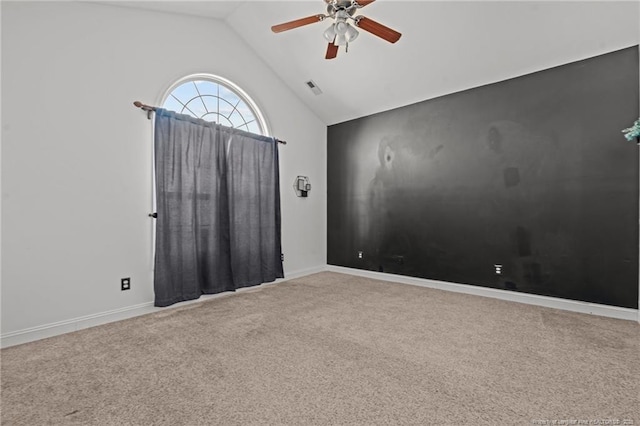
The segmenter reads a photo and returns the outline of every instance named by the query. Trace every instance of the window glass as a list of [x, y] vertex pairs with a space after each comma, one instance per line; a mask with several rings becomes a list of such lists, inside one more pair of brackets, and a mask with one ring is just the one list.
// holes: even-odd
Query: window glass
[[225, 126], [232, 127], [259, 134], [265, 134], [264, 127], [256, 117], [260, 116], [245, 97], [233, 88], [212, 76], [211, 79], [201, 77], [187, 80], [174, 87], [167, 96], [163, 104], [163, 108], [209, 121], [216, 122]]

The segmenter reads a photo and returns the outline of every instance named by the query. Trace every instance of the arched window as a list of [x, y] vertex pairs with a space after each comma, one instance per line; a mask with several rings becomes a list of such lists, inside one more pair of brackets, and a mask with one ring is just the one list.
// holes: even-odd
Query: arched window
[[238, 86], [223, 78], [207, 74], [198, 74], [183, 78], [171, 86], [164, 98], [162, 104], [163, 108], [221, 124], [225, 126], [236, 128], [258, 134], [269, 135], [266, 122], [253, 100]]

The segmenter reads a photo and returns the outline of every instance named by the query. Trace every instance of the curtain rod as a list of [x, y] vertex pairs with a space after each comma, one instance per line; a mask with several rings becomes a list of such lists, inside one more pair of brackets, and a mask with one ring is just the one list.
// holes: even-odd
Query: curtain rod
[[[139, 101], [134, 101], [133, 104], [136, 107], [142, 109], [142, 110], [147, 112], [147, 118], [151, 120], [151, 113], [156, 111], [157, 107], [153, 106], [147, 105]], [[283, 144], [287, 144], [287, 142], [282, 140], [276, 139], [275, 139], [278, 143]]]

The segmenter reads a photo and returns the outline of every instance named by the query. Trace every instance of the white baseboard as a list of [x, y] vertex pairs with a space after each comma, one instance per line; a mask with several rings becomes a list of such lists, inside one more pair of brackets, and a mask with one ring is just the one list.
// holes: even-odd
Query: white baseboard
[[618, 307], [599, 304], [530, 294], [463, 284], [458, 284], [446, 282], [364, 270], [328, 265], [325, 270], [329, 271], [376, 279], [431, 288], [500, 299], [514, 302], [559, 309], [576, 312], [620, 319], [640, 322], [640, 312], [636, 309]]
[[309, 275], [326, 271], [327, 270], [326, 265], [319, 266], [293, 271], [289, 271], [285, 273], [285, 278], [277, 280], [277, 282], [280, 282], [298, 278]]
[[[140, 304], [75, 318], [20, 330], [6, 333], [0, 336], [0, 347], [4, 348], [34, 341], [87, 328], [130, 318], [162, 310], [181, 307], [193, 303], [197, 303], [233, 293], [227, 292], [211, 295], [203, 295], [198, 299], [177, 303], [168, 308], [155, 308], [153, 301], [146, 302]], [[326, 270], [326, 265], [287, 272], [285, 278], [256, 287], [248, 287], [237, 290], [238, 292], [254, 290], [261, 287], [280, 283], [289, 280], [324, 271]]]
[[145, 302], [145, 303], [84, 316], [62, 321], [51, 323], [16, 331], [3, 334], [0, 337], [1, 347], [3, 348], [34, 341], [91, 327], [125, 319], [153, 312], [156, 308], [153, 306], [153, 302]]

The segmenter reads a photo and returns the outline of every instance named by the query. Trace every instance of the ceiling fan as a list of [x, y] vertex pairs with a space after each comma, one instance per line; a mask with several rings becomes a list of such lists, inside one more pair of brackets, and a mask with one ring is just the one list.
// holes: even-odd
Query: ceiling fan
[[[325, 58], [328, 59], [334, 59], [337, 55], [339, 46], [344, 46], [348, 51], [348, 43], [356, 39], [359, 33], [354, 26], [371, 33], [391, 43], [397, 42], [402, 37], [400, 33], [377, 22], [369, 18], [362, 16], [353, 16], [357, 10], [375, 1], [376, 0], [323, 0], [327, 5], [327, 14], [319, 14], [272, 26], [271, 28], [274, 33], [278, 33], [322, 21], [328, 18], [336, 20], [331, 26], [324, 31], [324, 37], [329, 42]], [[353, 26], [349, 24], [348, 20], [353, 21]]]

